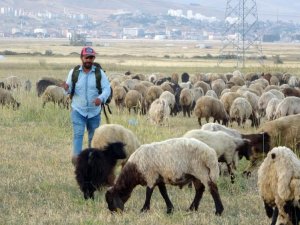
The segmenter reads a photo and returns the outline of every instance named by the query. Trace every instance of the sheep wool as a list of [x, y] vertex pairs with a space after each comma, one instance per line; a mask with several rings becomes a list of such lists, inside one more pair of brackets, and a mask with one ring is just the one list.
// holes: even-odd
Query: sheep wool
[[285, 212], [284, 207], [287, 201], [295, 201], [296, 205], [295, 206], [299, 207], [300, 191], [300, 161], [292, 150], [284, 146], [280, 146], [274, 148], [270, 151], [258, 170], [258, 184], [259, 192], [262, 198], [267, 209], [272, 211], [272, 207], [277, 207], [279, 212], [276, 224], [287, 224], [293, 218], [289, 218], [289, 215]]

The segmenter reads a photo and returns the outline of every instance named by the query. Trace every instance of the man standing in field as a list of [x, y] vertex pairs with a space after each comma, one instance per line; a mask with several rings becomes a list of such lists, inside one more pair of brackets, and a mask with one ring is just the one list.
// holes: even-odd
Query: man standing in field
[[88, 132], [88, 144], [90, 148], [95, 129], [101, 124], [101, 104], [106, 102], [111, 92], [109, 80], [99, 64], [98, 65], [94, 64], [96, 53], [92, 47], [84, 47], [81, 52], [80, 58], [83, 63], [70, 70], [66, 81], [63, 86], [65, 90], [69, 93], [72, 100], [71, 106], [72, 108], [71, 113], [71, 117], [73, 128], [73, 151], [72, 162], [74, 166], [76, 165], [78, 156], [82, 150], [83, 140], [85, 129], [86, 128]]

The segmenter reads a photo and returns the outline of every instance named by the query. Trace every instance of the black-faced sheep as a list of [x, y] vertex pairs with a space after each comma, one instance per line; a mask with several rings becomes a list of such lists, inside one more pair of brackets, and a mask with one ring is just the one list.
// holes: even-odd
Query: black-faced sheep
[[11, 93], [7, 90], [0, 88], [0, 103], [2, 106], [2, 107], [6, 105], [7, 106], [12, 106], [14, 110], [18, 109], [20, 105], [20, 103], [15, 100]]
[[[127, 156], [127, 158], [140, 146], [140, 142], [135, 134], [129, 129], [119, 124], [104, 124], [100, 126], [95, 130], [93, 138], [91, 142], [91, 147], [94, 148], [103, 149], [106, 145], [107, 147], [108, 143], [121, 142], [125, 144], [124, 148]], [[124, 165], [126, 161], [126, 159], [120, 161], [120, 165]]]
[[250, 163], [249, 165], [243, 173], [249, 176], [250, 176], [252, 171], [265, 155], [269, 152], [270, 148], [271, 139], [269, 134], [266, 132], [257, 133], [251, 134], [243, 134], [236, 130], [219, 124], [213, 123], [207, 123], [202, 126], [201, 129], [205, 130], [218, 131], [223, 131], [232, 136], [233, 136], [237, 138], [248, 139], [250, 142], [251, 149], [250, 158]]
[[80, 188], [84, 195], [84, 198], [87, 199], [91, 198], [94, 199], [94, 192], [102, 187], [106, 185], [109, 186], [113, 185], [114, 181], [113, 171], [118, 159], [126, 159], [126, 154], [124, 150], [124, 144], [121, 142], [117, 142], [115, 143], [111, 143], [102, 149], [92, 148], [88, 148], [82, 151], [78, 156], [75, 170], [76, 178], [78, 184]]
[[223, 207], [218, 190], [217, 184], [217, 180], [219, 176], [219, 170], [217, 156], [214, 150], [204, 143], [192, 138], [175, 138], [159, 142], [143, 145], [132, 154], [123, 168], [114, 186], [107, 191], [105, 197], [110, 211], [124, 210], [124, 205], [130, 197], [133, 190], [137, 185], [147, 186], [146, 195], [146, 199], [141, 211], [146, 211], [150, 209], [150, 204], [151, 196], [155, 187], [158, 186], [161, 194], [165, 201], [167, 208], [167, 213], [171, 213], [174, 209], [173, 205], [168, 196], [165, 184], [177, 185], [181, 187], [192, 181], [196, 191], [195, 197], [188, 210], [197, 210], [205, 188], [208, 188], [215, 202], [216, 214], [219, 215], [223, 212]]
[[212, 117], [214, 118], [214, 121], [218, 121], [220, 123], [221, 119], [224, 125], [228, 124], [229, 117], [226, 111], [225, 110], [223, 103], [219, 100], [209, 96], [203, 96], [197, 100], [196, 105], [194, 111], [195, 115], [198, 119], [198, 122], [201, 127], [201, 118], [205, 118], [207, 123], [209, 122], [209, 118]]
[[[290, 223], [297, 225], [299, 221], [300, 195], [300, 161], [292, 150], [286, 147], [279, 146], [274, 148], [270, 151], [258, 170], [258, 186], [260, 195], [263, 199], [267, 216], [273, 218], [272, 224], [285, 225]], [[276, 210], [273, 210], [274, 206]]]
[[246, 139], [237, 138], [230, 135], [223, 131], [211, 131], [205, 130], [196, 129], [186, 132], [182, 137], [194, 138], [205, 143], [216, 151], [218, 158], [219, 162], [225, 162], [227, 166], [229, 174], [231, 175], [231, 182], [234, 183], [234, 172], [238, 164], [238, 159], [244, 157], [249, 161], [251, 152], [250, 145], [250, 141]]

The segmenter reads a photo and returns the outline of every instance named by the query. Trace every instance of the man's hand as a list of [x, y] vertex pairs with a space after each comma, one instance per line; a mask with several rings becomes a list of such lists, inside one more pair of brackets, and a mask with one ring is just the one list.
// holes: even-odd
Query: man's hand
[[93, 102], [96, 106], [100, 106], [102, 102], [101, 101], [99, 98], [96, 98]]
[[69, 86], [65, 81], [62, 85], [62, 89], [63, 87], [65, 91], [68, 91], [69, 90]]

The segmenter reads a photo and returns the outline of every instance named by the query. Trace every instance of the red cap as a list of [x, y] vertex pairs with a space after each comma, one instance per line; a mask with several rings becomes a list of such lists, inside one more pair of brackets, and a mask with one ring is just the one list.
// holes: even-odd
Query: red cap
[[93, 48], [89, 47], [84, 47], [81, 52], [81, 56], [95, 56], [96, 54], [96, 53]]

